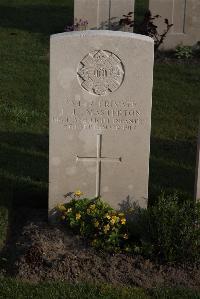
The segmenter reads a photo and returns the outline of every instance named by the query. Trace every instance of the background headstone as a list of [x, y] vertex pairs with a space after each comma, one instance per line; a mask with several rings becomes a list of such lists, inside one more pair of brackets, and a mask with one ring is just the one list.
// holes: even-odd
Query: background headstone
[[[134, 4], [135, 0], [74, 0], [74, 19], [78, 20], [83, 19], [88, 21], [88, 29], [100, 29], [107, 30], [105, 29], [115, 30], [119, 29], [119, 21], [122, 17], [130, 12], [134, 12]], [[124, 31], [133, 30], [127, 27]]]
[[137, 202], [142, 207], [147, 207], [148, 189], [149, 163], [151, 119], [153, 73], [153, 60], [154, 44], [151, 38], [131, 33], [109, 31], [82, 31], [53, 35], [51, 39], [50, 82], [50, 144], [49, 209], [53, 209], [57, 203], [64, 202], [64, 194], [78, 190], [84, 191], [85, 196], [90, 197], [100, 196], [115, 208], [119, 208], [119, 205], [128, 200]]
[[167, 18], [170, 24], [174, 24], [167, 36], [162, 47], [165, 49], [174, 49], [178, 44], [188, 45], [192, 46], [193, 45], [200, 41], [200, 0], [149, 0], [149, 8], [153, 15], [158, 15], [162, 17], [154, 22], [158, 27], [158, 30], [161, 34], [166, 29], [166, 25], [164, 23], [164, 19]]
[[195, 191], [195, 198], [197, 201], [200, 200], [200, 124], [199, 127], [198, 141], [197, 148], [197, 155], [196, 170], [196, 174]]

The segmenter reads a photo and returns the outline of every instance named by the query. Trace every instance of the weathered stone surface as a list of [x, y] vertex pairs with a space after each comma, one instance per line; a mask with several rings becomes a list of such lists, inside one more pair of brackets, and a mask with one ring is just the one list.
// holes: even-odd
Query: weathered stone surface
[[151, 38], [131, 33], [95, 30], [52, 35], [51, 40], [50, 88], [50, 146], [49, 203], [50, 211], [54, 208], [56, 204], [64, 201], [64, 194], [80, 189], [88, 197], [101, 196], [115, 208], [129, 200], [138, 202], [139, 206], [146, 207], [148, 195], [149, 160], [150, 144], [151, 116], [153, 72], [153, 42]]
[[149, 0], [149, 7], [153, 15], [160, 15], [161, 17], [155, 22], [158, 27], [160, 33], [164, 32], [166, 28], [164, 21], [165, 17], [169, 20], [170, 24], [174, 24], [164, 42], [163, 47], [165, 49], [171, 49], [175, 48], [178, 44], [189, 45], [193, 45], [197, 43], [200, 39], [200, 1], [198, 0]]
[[199, 201], [200, 199], [200, 125], [199, 127], [198, 141], [197, 148], [197, 155], [196, 168], [196, 172], [195, 189], [195, 197], [196, 201]]
[[[74, 0], [74, 18], [78, 20], [83, 19], [88, 21], [88, 29], [102, 29], [106, 30], [107, 29], [114, 30], [119, 29], [119, 24], [118, 26], [119, 20], [124, 16], [122, 15], [127, 14], [130, 12], [134, 12], [134, 6], [135, 0], [79, 0]], [[128, 27], [124, 29], [127, 31]]]

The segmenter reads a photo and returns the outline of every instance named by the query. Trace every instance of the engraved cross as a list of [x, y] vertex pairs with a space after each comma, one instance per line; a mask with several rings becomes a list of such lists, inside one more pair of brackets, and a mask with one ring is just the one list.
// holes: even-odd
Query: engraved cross
[[122, 158], [121, 157], [117, 158], [102, 157], [101, 155], [102, 141], [102, 135], [98, 134], [97, 137], [97, 153], [96, 157], [82, 157], [76, 156], [76, 162], [82, 161], [83, 162], [88, 162], [88, 163], [92, 162], [96, 162], [96, 197], [100, 197], [100, 193], [101, 177], [101, 164], [102, 162], [113, 163], [120, 163], [122, 162]]

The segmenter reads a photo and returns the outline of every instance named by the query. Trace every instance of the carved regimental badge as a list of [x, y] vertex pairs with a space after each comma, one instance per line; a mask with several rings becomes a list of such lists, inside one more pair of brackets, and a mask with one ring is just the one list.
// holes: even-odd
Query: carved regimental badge
[[121, 85], [123, 81], [124, 77], [124, 70], [123, 65], [120, 59], [114, 54], [108, 51], [102, 50], [97, 50], [99, 51], [94, 51], [88, 54], [81, 62], [78, 68], [78, 73], [77, 71], [79, 81], [82, 87], [90, 93], [96, 95], [104, 96], [118, 89]]

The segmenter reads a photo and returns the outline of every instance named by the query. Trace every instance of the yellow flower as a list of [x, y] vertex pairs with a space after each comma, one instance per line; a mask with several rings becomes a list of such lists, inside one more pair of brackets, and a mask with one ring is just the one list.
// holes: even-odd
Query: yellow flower
[[90, 204], [90, 209], [93, 210], [97, 207], [95, 206], [97, 205], [93, 204], [91, 206]]
[[111, 218], [111, 216], [107, 213], [106, 215], [105, 213], [105, 219], [106, 217], [109, 221]]
[[72, 208], [69, 208], [65, 210], [63, 214], [66, 216], [71, 212], [72, 212]]
[[58, 203], [57, 208], [60, 212], [62, 212], [66, 211], [66, 209], [64, 205], [63, 204], [59, 204]]
[[89, 209], [87, 209], [87, 214], [90, 214], [91, 212], [91, 210]]
[[110, 222], [113, 226], [115, 223], [115, 219], [112, 218], [110, 221]]
[[74, 192], [75, 196], [80, 197], [82, 195], [84, 195], [82, 194], [84, 193], [79, 190], [78, 190]]
[[124, 213], [119, 213], [119, 215], [118, 213], [119, 217], [124, 217]]
[[125, 234], [124, 233], [123, 238], [127, 240], [128, 238], [128, 234]]
[[114, 215], [113, 217], [112, 215], [112, 219], [110, 221], [112, 225], [113, 225], [117, 222], [119, 221], [119, 217], [118, 217]]
[[126, 224], [126, 218], [122, 218], [121, 220], [121, 224], [124, 225]]
[[99, 222], [97, 220], [94, 224], [94, 225], [96, 228], [99, 227]]
[[94, 246], [95, 246], [97, 242], [97, 240], [95, 239], [90, 243]]
[[104, 225], [104, 232], [105, 234], [109, 231], [110, 227], [110, 225], [108, 223], [105, 227]]
[[76, 213], [76, 220], [79, 220], [81, 218], [81, 214], [80, 213]]

